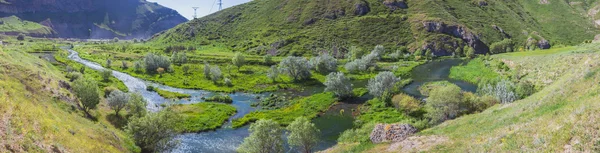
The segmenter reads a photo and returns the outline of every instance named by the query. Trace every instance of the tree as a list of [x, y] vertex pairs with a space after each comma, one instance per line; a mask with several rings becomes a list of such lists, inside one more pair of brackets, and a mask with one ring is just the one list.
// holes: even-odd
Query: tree
[[477, 91], [483, 95], [488, 95], [494, 97], [503, 104], [511, 103], [517, 100], [518, 99], [518, 95], [514, 92], [516, 87], [514, 83], [508, 80], [504, 79], [499, 82], [495, 85], [489, 84], [485, 85]]
[[227, 86], [233, 86], [232, 82], [229, 78], [225, 78], [224, 81]]
[[178, 122], [179, 116], [167, 108], [157, 113], [151, 113], [147, 115], [140, 118], [133, 118], [128, 124], [125, 129], [128, 134], [132, 136], [135, 141], [135, 144], [141, 148], [143, 152], [167, 152], [172, 149], [177, 145], [172, 139], [176, 136], [175, 126]]
[[79, 71], [81, 74], [85, 74], [85, 68], [86, 70], [85, 66], [81, 66], [83, 67], [80, 67]]
[[391, 92], [391, 91], [397, 82], [401, 80], [398, 78], [391, 72], [387, 71], [384, 72], [380, 72], [376, 77], [369, 80], [368, 83], [367, 87], [368, 89], [370, 94], [379, 97], [383, 97], [385, 92]]
[[158, 68], [167, 68], [171, 67], [171, 63], [167, 57], [157, 55], [150, 53], [144, 57], [145, 67], [147, 73], [157, 73]]
[[134, 68], [135, 72], [142, 72], [143, 68], [142, 63], [140, 61], [136, 61], [134, 64]]
[[432, 49], [427, 49], [425, 55], [426, 58], [430, 60], [433, 58], [433, 54], [431, 50]]
[[392, 100], [392, 104], [396, 107], [397, 110], [402, 111], [407, 115], [408, 115], [419, 110], [421, 108], [420, 105], [421, 102], [417, 99], [409, 95], [400, 93], [402, 94], [400, 94], [393, 96]]
[[267, 77], [271, 79], [274, 82], [276, 82], [276, 80], [279, 76], [279, 68], [278, 70], [277, 66], [273, 65], [268, 71], [267, 73]]
[[311, 58], [310, 62], [309, 62], [312, 68], [316, 69], [314, 70], [322, 74], [325, 74], [336, 71], [337, 69], [337, 60], [328, 54], [321, 54], [321, 55]]
[[294, 81], [298, 81], [307, 79], [311, 77], [310, 68], [310, 66], [308, 62], [305, 58], [301, 57], [289, 56], [280, 62], [280, 69], [293, 78]]
[[157, 68], [156, 72], [158, 72], [160, 77], [162, 77], [162, 75], [165, 71], [165, 69], [161, 67]]
[[128, 69], [128, 65], [127, 65], [126, 61], [122, 61], [122, 69]]
[[113, 62], [109, 59], [107, 59], [106, 62], [106, 67], [109, 68], [111, 67], [112, 63]]
[[232, 63], [236, 66], [238, 67], [238, 72], [239, 70], [245, 63], [245, 58], [242, 54], [241, 52], [237, 52], [234, 56], [232, 60]]
[[324, 83], [325, 87], [326, 85], [325, 91], [333, 92], [337, 97], [342, 98], [347, 98], [352, 96], [353, 92], [352, 85], [349, 79], [347, 77], [346, 78], [342, 72], [334, 72], [327, 75], [326, 80]]
[[466, 56], [469, 58], [474, 58], [475, 56], [475, 50], [472, 48], [468, 46], [465, 46], [465, 49], [462, 50], [464, 51]]
[[449, 86], [444, 86], [436, 88], [431, 91], [430, 95], [427, 99], [426, 106], [428, 110], [427, 117], [430, 118], [432, 123], [435, 124], [440, 123], [446, 120], [451, 119], [458, 117], [460, 110], [460, 106], [462, 102], [462, 95], [460, 87], [453, 85], [447, 85]]
[[211, 79], [216, 85], [217, 81], [221, 79], [222, 75], [220, 68], [217, 66], [215, 66], [210, 69]]
[[106, 82], [110, 81], [110, 78], [112, 74], [112, 71], [110, 70], [104, 69], [106, 70], [102, 70], [101, 73], [102, 77], [104, 82]]
[[290, 133], [288, 136], [288, 141], [290, 145], [298, 147], [305, 153], [310, 153], [316, 144], [317, 144], [319, 137], [320, 130], [312, 123], [311, 124], [310, 120], [305, 117], [297, 117], [287, 128], [287, 129]]
[[98, 90], [98, 86], [96, 82], [90, 79], [89, 79], [81, 78], [83, 79], [78, 79], [74, 82], [73, 89], [75, 93], [75, 94], [79, 99], [84, 110], [89, 116], [89, 110], [94, 109], [95, 109], [97, 105], [100, 101], [99, 91]]
[[349, 49], [349, 51], [347, 55], [345, 56], [350, 60], [355, 60], [360, 58], [366, 54], [366, 52], [359, 48], [355, 46], [351, 46]]
[[171, 61], [175, 64], [179, 66], [183, 64], [187, 63], [187, 54], [186, 56], [185, 52], [176, 52], [178, 53], [173, 53], [171, 59]]
[[249, 129], [250, 135], [244, 139], [244, 142], [237, 148], [238, 152], [247, 153], [277, 153], [284, 152], [283, 144], [283, 140], [281, 136], [283, 131], [277, 122], [272, 120], [266, 120], [262, 119], [251, 125]]
[[107, 99], [108, 105], [110, 108], [114, 110], [116, 115], [119, 116], [119, 112], [128, 104], [130, 97], [129, 99], [129, 94], [123, 92], [119, 90], [116, 90], [111, 92]]
[[25, 40], [25, 35], [21, 33], [21, 35], [20, 33], [17, 37], [17, 40], [21, 41]]
[[211, 72], [211, 68], [208, 62], [204, 61], [204, 72], [203, 70], [204, 74], [204, 77], [208, 79], [212, 78], [211, 77], [210, 72]]
[[146, 101], [140, 93], [134, 93], [129, 95], [129, 101], [127, 105], [127, 109], [128, 109], [130, 115], [137, 118], [140, 118], [146, 115], [147, 111], [146, 107], [147, 103]]

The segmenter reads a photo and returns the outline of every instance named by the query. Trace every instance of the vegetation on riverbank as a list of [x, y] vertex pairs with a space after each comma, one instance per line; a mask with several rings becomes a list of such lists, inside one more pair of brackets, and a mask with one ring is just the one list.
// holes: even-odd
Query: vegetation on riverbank
[[209, 130], [213, 130], [220, 127], [228, 118], [236, 113], [236, 108], [230, 105], [220, 103], [204, 102], [192, 104], [177, 104], [170, 107], [175, 113], [179, 114], [182, 120], [181, 122], [177, 123], [176, 128], [178, 131], [185, 132], [200, 132]]
[[497, 66], [501, 68], [505, 68], [498, 63], [494, 63], [493, 60], [488, 60], [484, 57], [480, 57], [469, 61], [467, 65], [455, 66], [451, 68], [449, 78], [466, 81], [470, 83], [477, 84], [482, 81], [501, 80], [500, 76], [495, 70], [497, 69], [492, 66]]
[[161, 96], [168, 99], [177, 99], [190, 98], [191, 96], [192, 95], [186, 94], [175, 92], [168, 91], [156, 88], [152, 89], [154, 90]]

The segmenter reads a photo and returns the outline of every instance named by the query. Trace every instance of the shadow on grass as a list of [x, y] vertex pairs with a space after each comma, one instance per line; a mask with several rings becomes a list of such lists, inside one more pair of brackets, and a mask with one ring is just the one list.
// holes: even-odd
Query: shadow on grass
[[113, 126], [117, 128], [122, 129], [128, 124], [128, 122], [127, 118], [120, 115], [112, 114], [110, 114], [105, 117], [107, 121], [109, 121]]

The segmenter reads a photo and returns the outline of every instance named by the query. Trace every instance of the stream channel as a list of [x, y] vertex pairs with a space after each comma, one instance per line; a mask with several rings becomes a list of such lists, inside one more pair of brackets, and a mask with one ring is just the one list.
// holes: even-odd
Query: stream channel
[[[269, 93], [259, 94], [239, 93], [229, 94], [233, 100], [232, 105], [237, 108], [237, 113], [233, 116], [220, 128], [216, 130], [207, 132], [179, 134], [176, 138], [181, 144], [172, 152], [189, 152], [218, 153], [235, 152], [236, 148], [242, 143], [243, 139], [249, 135], [248, 126], [235, 129], [231, 128], [231, 120], [240, 118], [256, 109], [250, 104], [261, 101], [256, 97], [263, 98], [269, 95]], [[346, 110], [350, 110], [357, 107], [373, 96], [367, 95], [348, 102], [340, 103], [313, 120], [313, 122], [321, 131], [321, 136], [320, 141], [314, 151], [318, 151], [326, 149], [336, 144], [336, 140], [343, 131], [352, 128], [354, 118], [351, 111], [341, 111], [342, 109]], [[201, 102], [203, 97], [210, 97], [219, 93], [211, 92], [203, 90], [185, 89], [176, 88], [155, 83], [143, 80], [118, 71], [113, 71], [113, 76], [122, 81], [131, 92], [139, 92], [148, 102], [147, 107], [149, 111], [158, 111], [162, 103], [172, 102], [172, 100], [163, 98], [155, 92], [147, 91], [146, 86], [153, 86], [163, 90], [188, 94], [190, 94], [191, 98], [174, 101], [177, 103], [187, 104]], [[464, 63], [464, 61], [459, 59], [445, 59], [428, 63], [419, 66], [414, 69], [412, 73], [414, 82], [406, 86], [403, 90], [407, 93], [414, 96], [422, 98], [422, 95], [418, 92], [418, 87], [427, 82], [446, 80], [460, 86], [464, 91], [475, 92], [478, 86], [462, 81], [447, 78], [451, 67]], [[96, 63], [80, 58], [78, 52], [68, 49], [70, 54], [68, 58], [95, 70], [105, 70], [102, 66]], [[321, 86], [307, 88], [301, 93], [306, 94], [323, 92], [323, 86]], [[286, 144], [286, 152], [293, 152]], [[365, 80], [354, 84], [365, 84]]]

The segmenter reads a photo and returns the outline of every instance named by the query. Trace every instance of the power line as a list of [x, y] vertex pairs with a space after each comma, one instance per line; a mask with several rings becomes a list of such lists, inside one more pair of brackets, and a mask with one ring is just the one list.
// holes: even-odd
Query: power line
[[217, 0], [219, 1], [218, 6], [219, 4], [219, 11], [222, 10], [222, 3], [223, 5], [222, 0]]
[[194, 9], [194, 13], [193, 18], [196, 19], [197, 17], [197, 9], [200, 7], [191, 7]]

